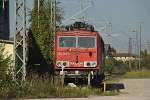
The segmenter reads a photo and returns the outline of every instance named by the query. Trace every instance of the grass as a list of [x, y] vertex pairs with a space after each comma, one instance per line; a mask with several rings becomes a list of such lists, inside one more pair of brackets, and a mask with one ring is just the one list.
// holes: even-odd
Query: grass
[[19, 86], [15, 84], [12, 84], [9, 88], [6, 86], [2, 88], [1, 86], [0, 91], [0, 98], [7, 99], [15, 98], [18, 99], [28, 99], [45, 98], [62, 98], [60, 97], [67, 98], [72, 98], [83, 97], [87, 97], [91, 95], [100, 95], [102, 94], [102, 90], [101, 92], [100, 89], [88, 87], [79, 87], [73, 88], [66, 86], [62, 87], [59, 81], [54, 84], [53, 83], [51, 79], [47, 79], [39, 78], [36, 77], [34, 78], [29, 79], [21, 85], [23, 86]]
[[86, 87], [82, 87], [76, 88], [65, 87], [64, 91], [64, 95], [61, 97], [74, 97], [72, 98], [77, 97], [87, 97], [91, 95], [98, 95], [102, 94], [102, 92], [95, 88]]
[[150, 70], [145, 70], [141, 71], [134, 71], [128, 72], [121, 77], [123, 78], [132, 78], [130, 79], [135, 78], [150, 78]]
[[55, 81], [55, 84], [54, 84], [52, 79], [48, 77], [42, 78], [39, 77], [35, 75], [32, 76], [34, 77], [27, 78], [27, 80], [21, 85], [20, 86], [16, 84], [12, 81], [8, 82], [8, 81], [1, 83], [0, 81], [0, 99], [28, 99], [45, 98], [79, 98], [93, 96], [110, 96], [117, 95], [117, 93], [113, 91], [108, 91], [105, 93], [102, 92], [102, 89], [89, 87], [83, 87], [79, 86], [75, 88], [70, 88], [72, 87], [66, 86], [62, 87], [62, 86], [59, 79]]
[[116, 91], [105, 91], [107, 92], [103, 93], [103, 96], [113, 96], [118, 95], [120, 94]]

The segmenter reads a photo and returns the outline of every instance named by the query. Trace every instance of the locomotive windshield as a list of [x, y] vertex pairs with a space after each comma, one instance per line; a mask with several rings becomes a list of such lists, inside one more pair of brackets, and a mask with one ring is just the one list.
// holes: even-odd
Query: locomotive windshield
[[59, 37], [59, 47], [63, 47], [61, 48], [66, 47], [71, 48], [69, 47], [74, 48], [78, 48], [76, 47], [81, 48], [94, 48], [96, 46], [96, 42], [95, 37]]
[[93, 37], [78, 37], [78, 47], [81, 48], [94, 48], [95, 46], [95, 38]]
[[76, 38], [74, 37], [59, 37], [59, 47], [76, 47]]

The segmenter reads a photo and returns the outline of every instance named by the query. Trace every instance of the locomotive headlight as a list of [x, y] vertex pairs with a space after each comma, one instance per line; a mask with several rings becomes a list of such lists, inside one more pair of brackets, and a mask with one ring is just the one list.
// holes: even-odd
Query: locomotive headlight
[[97, 65], [97, 63], [95, 62], [91, 62], [91, 66], [94, 67], [98, 66]]
[[84, 67], [96, 67], [97, 65], [96, 61], [85, 61], [84, 63]]
[[59, 68], [60, 67], [63, 65], [61, 65], [61, 61], [57, 61], [56, 64]]
[[56, 66], [60, 67], [64, 66], [62, 67], [69, 67], [69, 62], [67, 61], [57, 61], [56, 64]]

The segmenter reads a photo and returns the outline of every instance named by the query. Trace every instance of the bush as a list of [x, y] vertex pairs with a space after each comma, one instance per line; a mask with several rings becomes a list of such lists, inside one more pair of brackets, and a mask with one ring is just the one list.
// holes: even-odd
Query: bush
[[9, 56], [5, 56], [8, 54], [4, 53], [4, 48], [5, 50], [4, 45], [0, 44], [0, 85], [1, 83], [1, 82], [5, 81], [7, 78], [9, 74], [10, 67], [11, 63], [11, 55]]
[[138, 60], [134, 60], [131, 62], [131, 66], [132, 72], [134, 70], [138, 70], [139, 62]]
[[141, 51], [141, 68], [144, 69], [150, 69], [150, 54], [146, 51], [148, 50], [143, 50], [145, 51]]
[[5, 50], [4, 46], [6, 46], [4, 44], [0, 44], [0, 97], [6, 96], [4, 95], [9, 91], [9, 87], [11, 87], [12, 79], [12, 77], [10, 73], [11, 58], [11, 54], [10, 56], [5, 56], [8, 54], [4, 53], [4, 48]]
[[105, 65], [104, 69], [106, 73], [113, 74], [125, 74], [127, 70], [129, 70], [128, 66], [126, 62], [118, 61], [111, 57], [108, 57], [105, 61]]

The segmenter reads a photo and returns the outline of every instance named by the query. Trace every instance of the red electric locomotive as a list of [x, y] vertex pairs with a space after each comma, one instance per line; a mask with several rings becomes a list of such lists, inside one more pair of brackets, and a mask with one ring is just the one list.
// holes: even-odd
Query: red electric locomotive
[[[72, 76], [76, 77], [79, 76], [84, 76], [83, 78], [92, 79], [102, 80], [104, 77], [103, 71], [104, 63], [104, 43], [101, 36], [100, 35], [97, 31], [94, 31], [94, 27], [84, 22], [75, 22], [74, 24], [65, 27], [66, 30], [56, 32], [55, 37], [55, 65], [54, 70], [57, 72], [64, 70], [65, 74], [66, 75], [71, 77]], [[88, 76], [91, 78], [84, 77], [87, 76]]]

